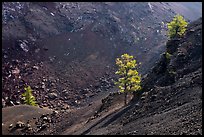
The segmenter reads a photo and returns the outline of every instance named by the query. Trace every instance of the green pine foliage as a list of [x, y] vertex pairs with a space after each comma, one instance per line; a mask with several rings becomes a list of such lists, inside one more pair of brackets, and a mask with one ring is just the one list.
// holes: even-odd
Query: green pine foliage
[[167, 60], [171, 60], [170, 59], [172, 55], [170, 53], [166, 52], [165, 51], [165, 56]]
[[35, 98], [32, 94], [32, 90], [30, 86], [28, 86], [24, 88], [25, 90], [26, 91], [22, 94], [23, 98], [25, 104], [33, 106], [37, 106], [35, 99]]
[[118, 71], [116, 71], [116, 74], [119, 75], [119, 78], [117, 82], [114, 83], [119, 87], [120, 92], [125, 93], [125, 106], [126, 104], [126, 100], [127, 92], [129, 92], [141, 90], [141, 84], [140, 86], [141, 81], [141, 77], [136, 69], [137, 63], [136, 65], [136, 60], [133, 59], [133, 56], [131, 56], [127, 54], [123, 54], [121, 57], [116, 59], [116, 64], [118, 67]]
[[185, 33], [186, 29], [186, 28], [188, 24], [185, 20], [181, 15], [176, 15], [170, 23], [167, 23], [168, 30], [168, 34], [170, 38], [173, 38], [179, 36], [179, 37], [183, 35]]

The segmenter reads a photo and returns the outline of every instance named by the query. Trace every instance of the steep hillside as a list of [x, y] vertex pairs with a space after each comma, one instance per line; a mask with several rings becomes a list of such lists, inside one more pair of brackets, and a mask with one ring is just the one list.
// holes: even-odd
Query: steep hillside
[[[166, 60], [164, 55], [162, 55], [160, 60], [143, 79], [143, 90], [140, 98], [134, 97], [128, 106], [116, 112], [105, 120], [84, 133], [89, 134], [120, 134], [143, 135], [147, 134], [162, 135], [169, 135], [173, 134], [182, 135], [189, 134], [198, 135], [202, 135], [202, 17], [200, 19], [190, 24], [184, 38], [171, 40], [167, 42], [167, 51], [172, 54], [169, 62]], [[105, 104], [109, 103], [112, 101], [109, 101]], [[117, 94], [114, 96], [117, 98]], [[114, 102], [110, 103], [114, 105]]]
[[[3, 2], [2, 11], [2, 119], [2, 126], [3, 134], [85, 134], [202, 134], [202, 37], [202, 20], [201, 3], [175, 3], [153, 2], [135, 2], [125, 3], [103, 2], [99, 3], [65, 2]], [[117, 93], [118, 89], [114, 85], [116, 67], [115, 64], [115, 59], [124, 53], [128, 53], [134, 56], [140, 64], [138, 73], [142, 74], [142, 84], [143, 90], [137, 94], [128, 94], [128, 106], [123, 107], [123, 94]], [[182, 14], [190, 24], [184, 37], [168, 40], [166, 34], [167, 29], [165, 24], [171, 20], [174, 15], [179, 13]], [[26, 85], [30, 85], [37, 102], [40, 108], [32, 107], [23, 105], [22, 94]], [[168, 60], [164, 53], [165, 50], [172, 55]]]
[[[167, 39], [165, 35], [166, 28], [164, 24], [172, 19], [173, 15], [180, 13], [171, 9], [171, 4], [158, 2], [154, 3], [111, 3], [97, 3], [45, 2], [41, 3], [37, 2], [4, 2], [2, 7], [2, 80], [3, 84], [2, 91], [3, 96], [2, 101], [3, 107], [17, 105], [22, 103], [20, 94], [22, 93], [25, 85], [30, 85], [33, 90], [38, 102], [41, 107], [47, 107], [57, 109], [80, 106], [81, 102], [88, 101], [90, 97], [102, 91], [106, 91], [113, 87], [113, 83], [115, 67], [115, 58], [126, 52], [135, 56], [138, 61], [142, 63], [139, 71], [143, 74], [160, 58], [157, 56], [165, 50], [165, 43]], [[191, 11], [187, 11], [184, 4], [180, 10], [185, 9], [182, 14], [185, 16]], [[192, 10], [197, 12], [196, 17], [201, 17], [200, 8]], [[186, 18], [191, 22], [193, 18]], [[175, 3], [178, 6], [183, 3]]]
[[[129, 103], [127, 106], [123, 106], [124, 94], [112, 93], [106, 97], [100, 93], [96, 94], [99, 96], [93, 98], [91, 103], [79, 109], [69, 109], [69, 111], [59, 111], [59, 112], [43, 109], [32, 108], [39, 114], [30, 113], [28, 110], [32, 107], [21, 106], [8, 107], [3, 109], [3, 122], [2, 124], [3, 134], [61, 134], [65, 135], [70, 134], [98, 134], [113, 135], [117, 134], [128, 135], [198, 135], [202, 135], [202, 18], [190, 24], [184, 37], [180, 39], [169, 40], [166, 45], [166, 50], [173, 55], [168, 62], [163, 54], [157, 64], [149, 71], [147, 75], [143, 77], [143, 89], [140, 95], [134, 97], [129, 94], [128, 99]], [[21, 127], [16, 126], [13, 124], [18, 124], [17, 119], [24, 122], [29, 121], [30, 124], [25, 124]], [[26, 111], [19, 118], [19, 115], [14, 116], [12, 112], [21, 113], [26, 107]], [[14, 118], [7, 119], [12, 116]]]

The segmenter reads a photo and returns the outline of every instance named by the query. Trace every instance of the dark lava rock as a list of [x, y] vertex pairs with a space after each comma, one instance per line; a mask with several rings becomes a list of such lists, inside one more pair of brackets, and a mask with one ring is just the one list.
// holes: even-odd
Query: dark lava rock
[[20, 121], [19, 120], [16, 124], [16, 128], [21, 128], [25, 127], [25, 123], [24, 123]]
[[13, 126], [13, 124], [11, 124], [10, 123], [9, 128], [12, 128]]
[[2, 107], [5, 107], [6, 105], [6, 103], [4, 99], [2, 97]]
[[145, 100], [146, 97], [144, 96], [140, 98], [142, 99], [140, 100]]
[[38, 132], [39, 131], [44, 130], [46, 127], [47, 129], [47, 124], [42, 124], [39, 128]]
[[31, 125], [30, 124], [26, 124], [25, 129], [29, 131], [33, 130], [32, 129]]
[[38, 66], [34, 66], [31, 68], [38, 70], [40, 68]]
[[60, 112], [57, 111], [53, 111], [52, 115], [56, 115]]
[[43, 117], [43, 121], [47, 121], [49, 119], [47, 117]]
[[175, 40], [168, 41], [166, 45], [167, 47], [167, 51], [169, 54], [173, 54], [175, 51], [176, 53], [176, 51], [178, 47], [180, 42], [179, 39], [173, 39]]
[[152, 101], [154, 101], [156, 99], [157, 95], [152, 95], [151, 100]]
[[9, 101], [9, 104], [13, 106], [14, 106], [16, 105], [12, 102], [14, 101]]
[[58, 97], [59, 96], [55, 93], [49, 93], [48, 96], [50, 99], [54, 99]]
[[23, 51], [28, 52], [29, 50], [27, 43], [28, 45], [28, 41], [24, 40], [19, 40], [18, 42], [19, 46]]

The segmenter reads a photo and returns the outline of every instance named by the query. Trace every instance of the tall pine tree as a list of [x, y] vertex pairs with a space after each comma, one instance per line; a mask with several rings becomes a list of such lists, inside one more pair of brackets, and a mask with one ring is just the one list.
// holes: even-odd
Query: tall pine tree
[[141, 90], [141, 84], [140, 86], [141, 80], [141, 76], [139, 76], [138, 71], [136, 69], [137, 63], [136, 65], [136, 60], [131, 56], [127, 54], [123, 54], [121, 57], [116, 59], [116, 64], [118, 67], [118, 71], [116, 71], [116, 74], [119, 75], [119, 78], [117, 82], [115, 82], [116, 86], [117, 84], [119, 89], [122, 94], [124, 91], [125, 95], [124, 103], [126, 106], [127, 102], [127, 93], [130, 92]]

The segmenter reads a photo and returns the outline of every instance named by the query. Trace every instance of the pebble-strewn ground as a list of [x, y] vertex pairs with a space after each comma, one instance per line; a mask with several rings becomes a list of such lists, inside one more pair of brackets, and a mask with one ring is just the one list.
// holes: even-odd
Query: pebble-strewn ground
[[[140, 74], [146, 74], [159, 58], [161, 53], [165, 50], [165, 45], [167, 41], [165, 23], [171, 20], [174, 14], [180, 12], [186, 15], [188, 21], [193, 21], [191, 15], [184, 5], [178, 10], [175, 9], [179, 4], [172, 8], [172, 4], [164, 3], [71, 3], [65, 2], [61, 3], [15, 2], [4, 2], [2, 10], [2, 108], [14, 106], [13, 110], [23, 103], [21, 95], [25, 86], [30, 84], [34, 95], [40, 108], [51, 109], [49, 114], [43, 112], [42, 116], [37, 117], [30, 121], [21, 120], [6, 123], [2, 123], [4, 133], [7, 134], [65, 134], [69, 133], [74, 134], [121, 134], [125, 133], [129, 134], [129, 131], [124, 128], [125, 132], [121, 132], [112, 130], [97, 129], [101, 125], [100, 121], [111, 123], [115, 114], [117, 118], [124, 112], [120, 109], [123, 105], [117, 101], [121, 99], [123, 95], [119, 95], [114, 101], [108, 100], [108, 103], [101, 100], [111, 93], [111, 98], [114, 92], [118, 92], [114, 87], [115, 74], [115, 58], [124, 53], [128, 53], [135, 56], [138, 63], [141, 62], [139, 70]], [[184, 65], [184, 69], [179, 69], [177, 79], [181, 78], [189, 73], [199, 70], [197, 75], [188, 75], [186, 80], [195, 79], [199, 80], [200, 76], [199, 63], [199, 54], [200, 49], [192, 50], [192, 55], [189, 58], [193, 56], [198, 57]], [[186, 57], [185, 50], [192, 42], [199, 46], [199, 38], [202, 33], [196, 33], [196, 38], [192, 37], [186, 44], [184, 42], [184, 49], [180, 48], [178, 58], [182, 60], [183, 53]], [[199, 106], [200, 99], [195, 102], [195, 106], [189, 113], [189, 117], [195, 115], [195, 119], [199, 120], [200, 112], [194, 112]], [[162, 85], [168, 84], [169, 81], [164, 82], [168, 76], [162, 74], [161, 80], [153, 80], [152, 87], [157, 82]], [[134, 134], [149, 134], [160, 133], [152, 130], [134, 132]], [[121, 122], [127, 123], [130, 117], [134, 117], [131, 110]], [[195, 9], [195, 5], [190, 9], [197, 13], [195, 16], [200, 18], [200, 11]], [[188, 131], [187, 127], [186, 134], [193, 133], [197, 134], [199, 131]], [[197, 28], [188, 31], [191, 36]], [[195, 87], [194, 90], [200, 92], [201, 87]], [[173, 60], [171, 65], [180, 66], [178, 61], [175, 65]], [[171, 130], [172, 133], [178, 134], [177, 131]], [[117, 116], [117, 108], [121, 111]], [[141, 112], [147, 109], [143, 106]], [[160, 120], [157, 115], [155, 121]], [[140, 125], [142, 121], [136, 121]], [[200, 124], [196, 125], [200, 130]], [[149, 79], [154, 78], [153, 74]], [[179, 134], [186, 133], [179, 131]], [[185, 91], [181, 87], [180, 91]], [[114, 102], [119, 105], [114, 106]], [[19, 132], [15, 132], [16, 127]], [[182, 108], [187, 109], [184, 105]], [[191, 53], [191, 48], [188, 52]], [[198, 94], [195, 94], [196, 99]], [[78, 118], [78, 121], [73, 120]], [[85, 129], [82, 125], [86, 126]], [[79, 131], [75, 130], [82, 129]]]

